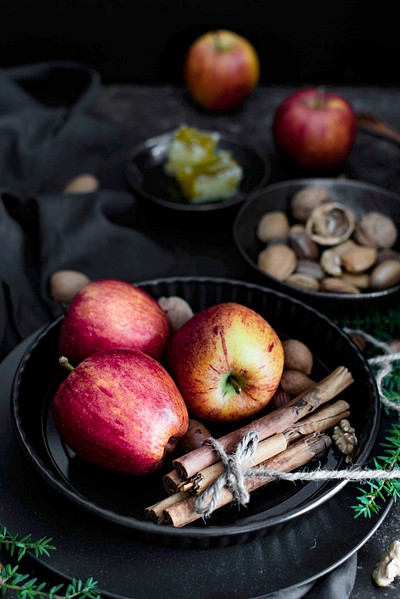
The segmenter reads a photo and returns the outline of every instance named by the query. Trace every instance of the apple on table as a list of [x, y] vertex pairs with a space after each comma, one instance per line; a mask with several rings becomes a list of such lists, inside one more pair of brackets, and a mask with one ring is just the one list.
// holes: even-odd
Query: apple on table
[[222, 29], [214, 31], [209, 31], [198, 37], [191, 45], [186, 54], [184, 62], [184, 79], [188, 89], [195, 101], [201, 106], [212, 112], [226, 112], [240, 105], [250, 94], [258, 83], [260, 74], [260, 64], [258, 55], [254, 47], [249, 40], [235, 32]]
[[356, 116], [350, 103], [343, 96], [318, 88], [309, 88], [296, 91], [281, 102], [275, 112], [273, 122], [273, 135], [276, 147], [281, 154], [290, 164], [303, 170], [320, 172], [333, 170], [342, 164], [348, 156], [353, 146], [357, 131], [357, 123]]

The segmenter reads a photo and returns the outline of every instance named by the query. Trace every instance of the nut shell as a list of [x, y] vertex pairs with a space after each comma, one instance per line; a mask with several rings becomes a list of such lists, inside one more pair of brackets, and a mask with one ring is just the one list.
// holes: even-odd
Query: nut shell
[[89, 174], [83, 174], [74, 178], [68, 182], [64, 188], [63, 193], [88, 193], [96, 191], [99, 187], [100, 183], [96, 176]]
[[283, 390], [295, 396], [302, 393], [308, 389], [316, 383], [313, 380], [305, 374], [297, 370], [293, 370], [285, 369], [282, 374], [281, 380], [280, 384]]
[[305, 259], [316, 260], [319, 258], [320, 252], [318, 245], [315, 243], [305, 231], [305, 229], [301, 230], [292, 228], [289, 233], [289, 244], [295, 252], [297, 257], [300, 259]]
[[307, 375], [311, 374], [313, 366], [313, 355], [308, 346], [298, 339], [289, 339], [281, 341], [284, 351], [284, 365], [285, 369], [299, 371]]
[[353, 233], [355, 226], [355, 216], [352, 210], [338, 202], [333, 202], [316, 207], [312, 212], [306, 222], [306, 233], [317, 243], [324, 246], [328, 246], [336, 245], [348, 239]]
[[324, 187], [314, 186], [307, 186], [294, 195], [291, 202], [291, 210], [293, 217], [301, 222], [305, 223], [309, 217], [313, 209], [322, 204], [326, 204], [332, 201], [327, 191]]
[[320, 286], [320, 291], [327, 292], [347, 294], [357, 294], [361, 291], [355, 286], [345, 281], [340, 278], [331, 277], [327, 277], [321, 281]]
[[325, 273], [319, 262], [312, 260], [304, 259], [300, 259], [297, 263], [296, 270], [296, 274], [300, 274], [314, 278], [318, 281], [325, 277]]
[[259, 221], [257, 227], [257, 231], [256, 233], [259, 240], [266, 243], [272, 240], [283, 239], [287, 239], [289, 232], [289, 222], [286, 213], [282, 211], [272, 211], [263, 215]]
[[398, 234], [396, 225], [392, 218], [377, 211], [372, 211], [362, 216], [360, 221], [356, 226], [354, 237], [359, 244], [381, 248], [390, 248], [394, 246], [398, 238]]
[[361, 246], [356, 245], [341, 256], [341, 262], [343, 267], [347, 272], [355, 274], [364, 272], [370, 268], [375, 264], [377, 257], [377, 249], [373, 247]]
[[50, 279], [50, 293], [54, 300], [67, 305], [74, 297], [82, 287], [90, 282], [89, 276], [81, 272], [72, 270], [61, 270], [53, 273]]
[[295, 272], [288, 277], [285, 282], [290, 285], [296, 288], [309, 291], [319, 291], [319, 284], [318, 280], [313, 277], [306, 274], [299, 273]]
[[285, 280], [295, 271], [297, 260], [294, 251], [289, 247], [283, 244], [278, 243], [278, 244], [269, 245], [259, 253], [257, 263], [260, 269], [267, 274], [281, 281]]
[[159, 305], [167, 315], [171, 323], [173, 332], [177, 330], [194, 315], [192, 309], [188, 302], [179, 296], [170, 296], [166, 297], [162, 296], [158, 300]]
[[375, 267], [371, 273], [370, 284], [373, 289], [385, 289], [394, 285], [400, 284], [400, 260], [389, 259], [383, 261]]

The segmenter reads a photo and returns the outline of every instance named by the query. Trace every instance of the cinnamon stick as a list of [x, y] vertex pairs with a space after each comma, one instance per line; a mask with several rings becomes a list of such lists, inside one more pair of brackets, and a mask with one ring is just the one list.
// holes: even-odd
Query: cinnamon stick
[[[197, 494], [201, 493], [206, 488], [216, 480], [224, 471], [224, 464], [220, 461], [202, 470], [186, 480], [180, 480], [176, 486], [174, 491], [191, 491]], [[251, 457], [243, 463], [243, 468], [248, 468], [253, 467], [279, 453], [283, 451], [287, 448], [287, 441], [284, 435], [281, 433], [273, 436], [259, 443], [255, 451]], [[164, 486], [169, 489], [173, 489], [172, 480], [175, 478], [172, 473], [164, 477]]]
[[[275, 434], [284, 432], [299, 420], [329, 401], [353, 383], [353, 378], [347, 367], [340, 366], [322, 380], [292, 399], [286, 404], [266, 415], [257, 419], [250, 423], [225, 435], [218, 439], [225, 451], [232, 452], [243, 437], [250, 431], [256, 431], [261, 441]], [[220, 460], [218, 455], [211, 446], [203, 445], [198, 448], [173, 460], [173, 465], [181, 479], [186, 479]]]
[[331, 428], [337, 424], [343, 419], [348, 418], [350, 414], [350, 405], [344, 400], [338, 400], [330, 405], [321, 408], [311, 415], [300, 420], [283, 433], [288, 441], [288, 444], [302, 437], [315, 432], [323, 432]]
[[163, 524], [165, 521], [164, 510], [168, 508], [174, 504], [179, 502], [189, 497], [191, 495], [188, 493], [182, 492], [178, 492], [168, 496], [162, 500], [159, 501], [153, 505], [145, 508], [145, 514], [148, 519], [159, 524]]
[[[290, 445], [286, 450], [271, 458], [261, 463], [258, 467], [276, 470], [283, 472], [289, 472], [298, 468], [308, 463], [315, 458], [324, 453], [331, 444], [331, 440], [329, 436], [324, 434], [315, 433]], [[169, 524], [175, 527], [182, 527], [191, 523], [200, 518], [202, 516], [194, 509], [197, 496], [193, 495], [189, 495], [179, 501], [173, 503], [164, 509], [165, 523]], [[247, 490], [251, 492], [269, 483], [275, 479], [268, 477], [250, 477], [245, 480]], [[234, 497], [230, 490], [224, 487], [221, 492], [218, 503], [217, 509], [233, 501]]]
[[[278, 433], [260, 442], [256, 450], [253, 455], [249, 464], [244, 464], [243, 468], [254, 466], [267, 459], [286, 449], [288, 444], [302, 437], [315, 432], [322, 432], [327, 430], [335, 425], [343, 419], [348, 417], [350, 413], [349, 408], [349, 404], [343, 400], [337, 400], [334, 404], [321, 408], [311, 415], [301, 420], [292, 427], [283, 433]], [[179, 491], [191, 491], [197, 494], [203, 492], [206, 487], [213, 483], [224, 470], [224, 465], [220, 461], [183, 480], [179, 477], [178, 473], [174, 470], [164, 475], [163, 480], [165, 490], [169, 493], [175, 493]]]

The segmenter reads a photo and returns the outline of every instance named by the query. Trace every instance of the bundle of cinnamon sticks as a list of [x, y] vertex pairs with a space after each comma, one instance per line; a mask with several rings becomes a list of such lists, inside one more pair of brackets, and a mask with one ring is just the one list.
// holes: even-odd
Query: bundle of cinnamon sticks
[[[241, 440], [251, 431], [257, 433], [259, 443], [254, 452], [242, 465], [243, 470], [256, 467], [264, 469], [289, 472], [303, 466], [318, 457], [324, 454], [332, 442], [330, 436], [325, 432], [350, 415], [348, 403], [341, 399], [328, 403], [353, 383], [353, 377], [346, 367], [340, 366], [327, 376], [279, 408], [218, 439], [218, 444], [227, 453], [234, 452]], [[202, 517], [202, 513], [196, 510], [196, 499], [224, 473], [224, 467], [220, 454], [209, 444], [205, 443], [199, 447], [173, 460], [173, 470], [164, 476], [163, 481], [165, 489], [169, 496], [146, 508], [146, 517], [158, 523], [181, 527], [189, 524]], [[249, 493], [273, 481], [270, 477], [250, 476], [245, 479], [245, 487]], [[216, 509], [228, 504], [234, 500], [234, 494], [225, 486], [219, 494]]]

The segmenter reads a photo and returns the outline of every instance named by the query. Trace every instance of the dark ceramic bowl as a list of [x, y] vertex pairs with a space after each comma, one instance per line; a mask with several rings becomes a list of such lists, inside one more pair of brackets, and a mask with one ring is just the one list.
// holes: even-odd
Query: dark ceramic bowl
[[236, 246], [257, 277], [258, 282], [288, 294], [318, 309], [364, 310], [370, 307], [384, 306], [396, 303], [400, 297], [400, 283], [382, 290], [369, 289], [355, 294], [314, 291], [298, 288], [265, 273], [257, 265], [258, 253], [267, 245], [257, 239], [256, 233], [257, 225], [262, 215], [270, 211], [285, 211], [291, 224], [295, 223], [291, 215], [291, 201], [295, 193], [308, 186], [325, 187], [334, 202], [339, 202], [352, 209], [358, 219], [364, 214], [371, 211], [378, 211], [391, 217], [399, 229], [398, 239], [394, 249], [400, 252], [400, 195], [372, 184], [354, 180], [322, 178], [312, 179], [307, 178], [281, 182], [269, 185], [251, 194], [236, 215], [233, 227], [233, 234]]
[[244, 201], [248, 194], [267, 183], [270, 173], [270, 165], [267, 157], [262, 156], [254, 149], [224, 134], [220, 134], [219, 149], [229, 151], [241, 166], [243, 170], [243, 176], [237, 194], [226, 199], [194, 204], [189, 202], [183, 195], [178, 185], [174, 179], [166, 174], [164, 169], [167, 159], [169, 150], [175, 132], [169, 132], [145, 141], [134, 148], [126, 170], [127, 180], [132, 189], [145, 201], [157, 207], [185, 213], [199, 213], [220, 211], [237, 205]]
[[[308, 513], [327, 501], [340, 491], [346, 483], [342, 481], [295, 483], [281, 481], [273, 483], [252, 493], [249, 505], [243, 510], [232, 504], [214, 512], [206, 524], [201, 520], [183, 528], [176, 528], [151, 522], [145, 519], [145, 508], [165, 497], [160, 474], [145, 478], [124, 476], [109, 472], [82, 461], [62, 443], [52, 420], [50, 404], [55, 391], [66, 373], [58, 365], [58, 340], [61, 323], [60, 319], [43, 329], [30, 347], [17, 368], [12, 391], [11, 412], [17, 436], [28, 460], [48, 484], [65, 498], [97, 518], [104, 524], [115, 526], [138, 539], [155, 544], [185, 548], [207, 548], [234, 545], [265, 536], [268, 532], [290, 523], [294, 518], [306, 518]], [[367, 362], [349, 337], [330, 321], [313, 309], [286, 295], [255, 285], [221, 279], [187, 278], [175, 278], [145, 282], [139, 285], [154, 297], [177, 295], [187, 300], [195, 312], [214, 304], [226, 301], [235, 301], [249, 306], [265, 317], [282, 338], [290, 337], [302, 340], [309, 346], [314, 356], [313, 378], [319, 380], [341, 365], [347, 367], [353, 376], [355, 382], [340, 395], [351, 405], [351, 422], [356, 429], [359, 442], [354, 460], [359, 465], [365, 463], [376, 439], [379, 423], [379, 400], [376, 384]], [[310, 467], [321, 465], [330, 469], [341, 469], [349, 466], [333, 445], [324, 456]], [[210, 429], [213, 435], [218, 437], [218, 430]]]

